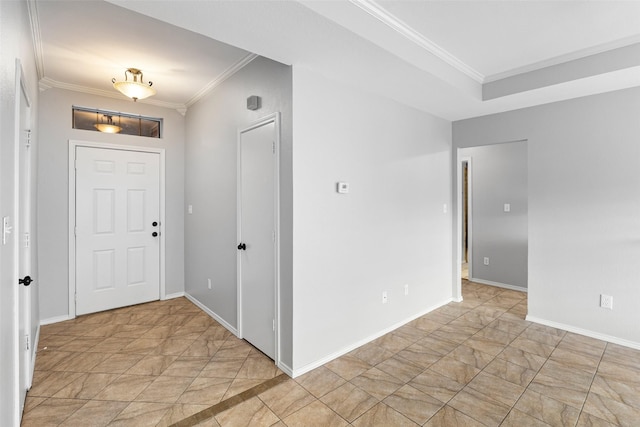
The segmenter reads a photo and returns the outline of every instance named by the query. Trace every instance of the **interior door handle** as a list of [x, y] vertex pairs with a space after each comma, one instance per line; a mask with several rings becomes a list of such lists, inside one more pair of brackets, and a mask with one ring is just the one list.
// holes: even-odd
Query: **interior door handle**
[[153, 237], [157, 237], [158, 235], [158, 233], [154, 231], [152, 234]]
[[24, 279], [19, 279], [19, 284], [23, 284], [25, 286], [29, 286], [33, 281], [33, 279], [29, 276], [28, 275], [23, 278]]
[[240, 243], [237, 247], [238, 250], [246, 250], [246, 244], [244, 243]]

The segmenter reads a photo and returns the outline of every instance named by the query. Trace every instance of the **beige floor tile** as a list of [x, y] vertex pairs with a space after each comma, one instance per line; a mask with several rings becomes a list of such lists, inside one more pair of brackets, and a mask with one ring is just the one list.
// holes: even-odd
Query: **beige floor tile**
[[371, 365], [364, 361], [354, 356], [349, 355], [345, 355], [326, 364], [326, 367], [346, 380], [350, 380], [371, 368]]
[[548, 359], [569, 367], [581, 369], [592, 374], [596, 371], [601, 359], [599, 356], [592, 356], [577, 352], [565, 348], [557, 347], [556, 348]]
[[482, 423], [447, 405], [435, 414], [424, 426], [427, 427], [485, 427]]
[[506, 361], [502, 359], [496, 358], [484, 369], [484, 372], [494, 375], [514, 384], [526, 387], [536, 375], [536, 371]]
[[258, 398], [254, 397], [215, 416], [216, 421], [223, 427], [263, 427], [271, 426], [279, 421], [278, 417]]
[[308, 427], [312, 426], [335, 427], [342, 427], [348, 425], [348, 423], [336, 413], [319, 400], [316, 400], [283, 420], [288, 427]]
[[590, 389], [590, 391], [604, 397], [618, 401], [636, 408], [640, 408], [640, 382], [630, 381], [618, 378], [613, 378], [597, 374], [595, 377]]
[[150, 375], [157, 376], [162, 374], [179, 356], [154, 355], [148, 354], [125, 372], [125, 374], [138, 375]]
[[346, 382], [344, 379], [326, 367], [325, 366], [321, 366], [295, 379], [299, 384], [317, 398], [319, 398], [339, 387]]
[[230, 378], [235, 378], [242, 367], [247, 357], [225, 358], [214, 356], [202, 369], [199, 376], [207, 377]]
[[89, 373], [91, 374], [83, 374], [56, 393], [53, 397], [58, 398], [92, 399], [94, 397], [109, 384], [120, 376], [117, 374]]
[[403, 383], [407, 383], [418, 375], [423, 372], [424, 368], [414, 364], [398, 356], [395, 356], [376, 365], [376, 368], [398, 379]]
[[429, 369], [462, 384], [466, 384], [472, 380], [480, 371], [480, 369], [457, 360], [448, 356], [443, 358], [439, 361], [432, 365]]
[[256, 386], [265, 382], [265, 380], [261, 379], [246, 379], [236, 378], [231, 380], [231, 384], [225, 393], [222, 399], [224, 400], [231, 397], [239, 394]]
[[38, 369], [46, 371], [51, 370], [59, 363], [74, 355], [74, 353], [65, 351], [49, 350], [42, 350], [37, 353]]
[[238, 373], [236, 378], [253, 379], [260, 379], [267, 380], [272, 378], [279, 374], [279, 370], [275, 364], [274, 361], [263, 355], [255, 356], [251, 356], [247, 358]]
[[444, 403], [448, 402], [452, 398], [464, 387], [464, 385], [431, 370], [427, 370], [419, 375], [410, 382], [409, 385], [435, 398]]
[[349, 354], [358, 358], [362, 360], [368, 364], [374, 366], [392, 357], [394, 353], [384, 348], [379, 346], [374, 343], [368, 343], [351, 352]]
[[[552, 425], [543, 422], [538, 419], [520, 411], [516, 409], [512, 409], [505, 419], [500, 425], [503, 427], [548, 427]], [[562, 424], [558, 424], [559, 427]]]
[[421, 344], [416, 343], [397, 353], [396, 357], [418, 366], [424, 370], [439, 360], [442, 356], [433, 354], [433, 352], [427, 347]]
[[129, 402], [102, 401], [90, 400], [63, 422], [64, 427], [85, 427], [89, 426], [94, 427], [108, 426], [111, 421], [123, 410], [129, 405]]
[[60, 399], [50, 398], [43, 402], [33, 409], [24, 415], [22, 422], [22, 427], [36, 427], [57, 426], [88, 402], [86, 400], [74, 399]]
[[145, 338], [141, 337], [136, 339], [128, 345], [121, 350], [124, 353], [142, 354], [145, 355], [150, 353], [158, 347], [165, 339], [159, 338]]
[[185, 390], [190, 386], [193, 381], [193, 378], [187, 377], [175, 377], [159, 376], [144, 390], [135, 398], [136, 401], [162, 403], [175, 403]]
[[548, 360], [540, 370], [538, 375], [552, 377], [565, 383], [571, 386], [577, 390], [587, 391], [594, 377], [593, 373], [587, 372], [576, 368], [570, 367], [552, 360]]
[[366, 371], [360, 375], [352, 379], [350, 382], [363, 390], [377, 399], [382, 400], [394, 392], [402, 386], [404, 382], [374, 367]]
[[221, 401], [232, 382], [232, 379], [222, 378], [213, 378], [197, 377], [193, 381], [180, 397], [177, 402], [178, 403], [200, 404], [213, 405]]
[[530, 384], [527, 390], [530, 390], [562, 402], [575, 408], [581, 408], [587, 396], [587, 391], [583, 386], [577, 387], [558, 378], [538, 374]]
[[179, 357], [168, 366], [161, 375], [171, 376], [192, 377], [197, 377], [201, 372], [210, 359], [205, 357]]
[[352, 423], [352, 425], [357, 427], [374, 426], [397, 427], [410, 427], [417, 426], [417, 424], [384, 403], [379, 403], [372, 408]]
[[182, 356], [197, 357], [211, 357], [215, 355], [217, 351], [221, 348], [225, 341], [223, 340], [217, 340], [204, 338], [201, 336], [193, 342], [182, 354]]
[[449, 401], [448, 405], [466, 414], [473, 414], [473, 418], [488, 426], [498, 426], [508, 414], [511, 407], [490, 398], [483, 393], [479, 392], [467, 387], [459, 392], [454, 398]]
[[[427, 317], [422, 317], [417, 319], [410, 323], [411, 327], [423, 332], [424, 333], [429, 333], [434, 331], [442, 327], [441, 323], [431, 319]], [[419, 337], [415, 339], [410, 339], [414, 337], [407, 336], [400, 333], [405, 338], [411, 341], [415, 342]]]
[[395, 354], [396, 353], [413, 344], [413, 342], [405, 338], [398, 334], [391, 332], [373, 341], [377, 345]]
[[580, 415], [576, 427], [616, 427], [616, 424], [610, 423], [602, 419], [589, 414], [583, 411]]
[[93, 368], [109, 357], [109, 354], [103, 353], [80, 352], [72, 355], [55, 365], [51, 370], [58, 371], [83, 372], [84, 373], [91, 372]]
[[58, 347], [60, 351], [75, 352], [83, 352], [88, 351], [95, 352], [94, 348], [99, 345], [112, 338], [94, 337], [76, 337], [71, 341]]
[[193, 340], [188, 340], [169, 338], [164, 340], [160, 345], [153, 350], [152, 354], [179, 356], [193, 343]]
[[[441, 331], [447, 336], [449, 336], [448, 332], [444, 331], [447, 327], [446, 326], [418, 341], [415, 345], [420, 345], [422, 350], [427, 351], [434, 355], [442, 357], [448, 354], [458, 346], [457, 340], [451, 340], [438, 337], [436, 333]], [[466, 333], [464, 333], [464, 339], [461, 341], [465, 341], [468, 337]], [[474, 335], [472, 334], [468, 336]]]
[[521, 335], [512, 342], [510, 346], [541, 357], [546, 358], [553, 352], [555, 346], [549, 345], [527, 338], [526, 338]]
[[208, 405], [180, 404], [173, 404], [165, 414], [160, 420], [157, 425], [157, 427], [167, 427], [171, 425], [187, 418], [199, 412], [208, 408]]
[[525, 321], [513, 320], [514, 319], [505, 318], [505, 316], [501, 316], [488, 325], [488, 327], [494, 329], [514, 335], [518, 335], [526, 329], [529, 325], [529, 323]]
[[273, 412], [280, 418], [283, 419], [316, 400], [317, 399], [296, 382], [292, 380], [288, 380], [280, 384], [258, 395], [258, 396], [269, 408]]
[[525, 387], [517, 385], [485, 372], [480, 372], [467, 386], [478, 392], [486, 395], [492, 399], [502, 403], [510, 407], [513, 406], [520, 397], [524, 391]]
[[[136, 339], [132, 338], [111, 337], [104, 339], [96, 339], [100, 341], [85, 351], [93, 352], [104, 353], [118, 353], [124, 348], [132, 343]], [[95, 338], [77, 338], [80, 339], [89, 339], [96, 340]]]
[[496, 356], [496, 358], [527, 368], [537, 372], [546, 361], [545, 357], [539, 356], [522, 349], [511, 346], [507, 346], [501, 353]]
[[640, 350], [625, 347], [612, 343], [608, 343], [602, 358], [603, 361], [616, 363], [640, 371]]
[[43, 397], [35, 397], [27, 395], [24, 406], [23, 411], [25, 413], [30, 411], [36, 407], [40, 404], [48, 399], [49, 398]]
[[630, 406], [618, 401], [590, 392], [584, 405], [583, 411], [617, 425], [622, 426], [633, 426], [637, 425], [640, 418], [640, 409]]
[[579, 409], [574, 408], [559, 401], [529, 390], [527, 390], [522, 396], [515, 406], [516, 409], [550, 425], [558, 426], [575, 425], [578, 419], [579, 413]]
[[[415, 327], [412, 322], [404, 325], [394, 331], [397, 335], [408, 340], [408, 341], [415, 342], [425, 337], [425, 329]], [[430, 330], [429, 331], [437, 329], [443, 325], [428, 318], [422, 318], [421, 319], [428, 320], [437, 326]]]
[[444, 403], [409, 385], [405, 385], [384, 400], [383, 402], [408, 418], [420, 425], [422, 425], [443, 407]]
[[431, 333], [430, 337], [440, 340], [451, 342], [455, 344], [460, 344], [467, 340], [482, 328], [478, 327], [471, 322], [456, 320], [448, 324]]
[[473, 340], [471, 339], [455, 349], [447, 356], [471, 366], [482, 370], [485, 367], [494, 359], [494, 355], [481, 351], [467, 345]]
[[40, 397], [52, 397], [62, 389], [83, 375], [82, 373], [70, 372], [53, 372], [40, 381], [34, 383], [32, 387], [29, 391], [29, 396]]
[[325, 395], [320, 400], [346, 420], [352, 422], [361, 415], [378, 403], [378, 400], [364, 391], [350, 383], [347, 383]]
[[125, 372], [145, 357], [144, 355], [136, 354], [129, 354], [115, 353], [117, 354], [112, 354], [106, 359], [92, 369], [92, 373], [113, 373], [120, 374]]
[[227, 339], [216, 353], [216, 356], [226, 358], [247, 357], [251, 351], [252, 347], [247, 343], [234, 337], [229, 337], [231, 338]]
[[159, 403], [132, 402], [113, 419], [109, 425], [111, 427], [149, 427], [156, 426], [159, 422], [170, 409], [172, 405]]
[[123, 401], [132, 401], [146, 388], [154, 381], [155, 377], [151, 376], [129, 375], [125, 375], [123, 374], [113, 381], [94, 397], [98, 400]]

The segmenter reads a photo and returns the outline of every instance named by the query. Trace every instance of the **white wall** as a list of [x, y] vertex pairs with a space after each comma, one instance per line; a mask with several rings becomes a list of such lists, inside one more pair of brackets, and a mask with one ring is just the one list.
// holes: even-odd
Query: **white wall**
[[[36, 121], [37, 103], [38, 103], [37, 78], [26, 2], [13, 2], [0, 1], [0, 191], [0, 218], [8, 216], [13, 226], [15, 219], [14, 177], [15, 114], [16, 86], [16, 59], [20, 60], [31, 103], [33, 107], [30, 112], [32, 124]], [[0, 244], [0, 344], [0, 412], [0, 425], [7, 426], [18, 425], [18, 388], [16, 372], [18, 350], [17, 321], [14, 310], [17, 306], [18, 288], [16, 281], [14, 239], [17, 237], [15, 233], [8, 236], [7, 245]], [[39, 314], [36, 306], [32, 313], [32, 337], [39, 323]], [[37, 146], [37, 134], [34, 130], [32, 142]], [[37, 237], [32, 242], [32, 249], [37, 248]], [[33, 266], [37, 270], [37, 257], [31, 261]], [[34, 300], [37, 305], [37, 291], [33, 291]], [[38, 281], [31, 286], [37, 289]], [[33, 178], [35, 178], [35, 168], [32, 168]], [[37, 162], [37, 157], [33, 155], [33, 162]]]
[[[293, 304], [293, 368], [296, 375], [373, 338], [385, 331], [451, 299], [451, 215], [443, 211], [443, 204], [450, 206], [451, 190], [451, 123], [386, 99], [334, 83], [302, 67], [293, 67], [294, 135], [293, 162], [294, 237]], [[347, 181], [350, 185], [350, 194], [337, 194], [337, 181]], [[383, 306], [381, 299], [383, 290], [388, 292], [388, 303]], [[409, 296], [404, 295], [404, 284], [409, 284]]]
[[[280, 196], [281, 225], [280, 230], [281, 252], [281, 356], [285, 364], [291, 364], [291, 235], [292, 231], [291, 206], [291, 68], [260, 56], [246, 66], [189, 109], [186, 118], [186, 167], [185, 204], [193, 206], [193, 213], [186, 216], [185, 227], [185, 270], [186, 292], [213, 312], [233, 329], [237, 328], [237, 281], [236, 270], [237, 242], [236, 225], [237, 215], [236, 204], [237, 150], [238, 130], [276, 111], [281, 111]], [[261, 96], [262, 107], [254, 112], [246, 108], [246, 98], [252, 95]], [[208, 290], [207, 281], [212, 279], [212, 289]]]
[[[640, 88], [625, 90], [457, 122], [453, 126], [454, 147], [481, 145], [502, 141], [528, 140], [529, 224], [529, 317], [535, 320], [640, 348], [640, 323], [638, 319], [638, 303], [640, 296], [637, 268], [640, 255], [640, 182], [634, 161], [640, 157], [640, 119]], [[600, 293], [614, 296], [613, 310], [599, 308]]]
[[[522, 141], [469, 148], [460, 150], [460, 157], [470, 157], [471, 169], [469, 176], [472, 192], [471, 208], [472, 250], [471, 269], [472, 279], [521, 288], [527, 288], [527, 249], [528, 245], [527, 232], [528, 191], [527, 180], [527, 141]], [[504, 212], [504, 206], [507, 202], [510, 206], [510, 212]], [[484, 257], [489, 257], [489, 265], [484, 265]]]
[[[40, 242], [39, 250], [40, 266], [39, 272], [40, 282], [41, 318], [45, 320], [60, 318], [68, 315], [68, 153], [68, 140], [77, 140], [135, 146], [164, 148], [166, 155], [166, 220], [164, 236], [166, 240], [166, 295], [184, 292], [184, 118], [176, 111], [147, 104], [98, 96], [53, 88], [40, 93], [40, 112], [39, 127], [41, 138], [39, 149], [38, 210], [38, 223]], [[163, 137], [159, 139], [72, 129], [72, 105], [97, 108], [163, 118]]]

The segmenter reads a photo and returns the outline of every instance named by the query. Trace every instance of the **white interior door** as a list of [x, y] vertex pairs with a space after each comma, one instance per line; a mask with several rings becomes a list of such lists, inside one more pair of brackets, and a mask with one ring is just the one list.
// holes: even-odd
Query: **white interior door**
[[239, 214], [240, 218], [238, 234], [239, 240], [239, 314], [239, 327], [241, 336], [274, 360], [275, 359], [276, 339], [276, 239], [277, 235], [276, 210], [276, 122], [272, 120], [240, 132], [239, 145]]
[[33, 370], [31, 328], [31, 283], [32, 279], [30, 238], [31, 212], [30, 202], [31, 194], [31, 157], [30, 138], [31, 134], [30, 125], [30, 105], [23, 82], [21, 80], [20, 85], [19, 105], [18, 152], [18, 216], [16, 236], [18, 247], [18, 275], [19, 279], [18, 288], [18, 335], [19, 349], [18, 359], [19, 367], [18, 371], [19, 399], [19, 408], [21, 414], [23, 409], [27, 390], [31, 384], [31, 377]]
[[78, 146], [76, 153], [76, 315], [85, 314], [159, 299], [160, 289], [160, 182], [160, 155], [155, 153]]

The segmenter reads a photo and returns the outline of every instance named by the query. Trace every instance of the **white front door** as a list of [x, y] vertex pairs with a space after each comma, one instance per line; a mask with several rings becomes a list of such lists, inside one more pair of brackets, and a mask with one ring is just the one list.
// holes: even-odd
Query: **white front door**
[[239, 323], [241, 336], [274, 360], [276, 341], [275, 337], [276, 321], [275, 309], [276, 303], [276, 180], [276, 120], [271, 120], [257, 126], [240, 132], [239, 171], [238, 189], [239, 193], [239, 264], [240, 314]]
[[159, 182], [160, 166], [160, 155], [155, 153], [77, 146], [76, 154], [76, 315], [85, 314], [159, 299], [160, 289], [160, 186]]

